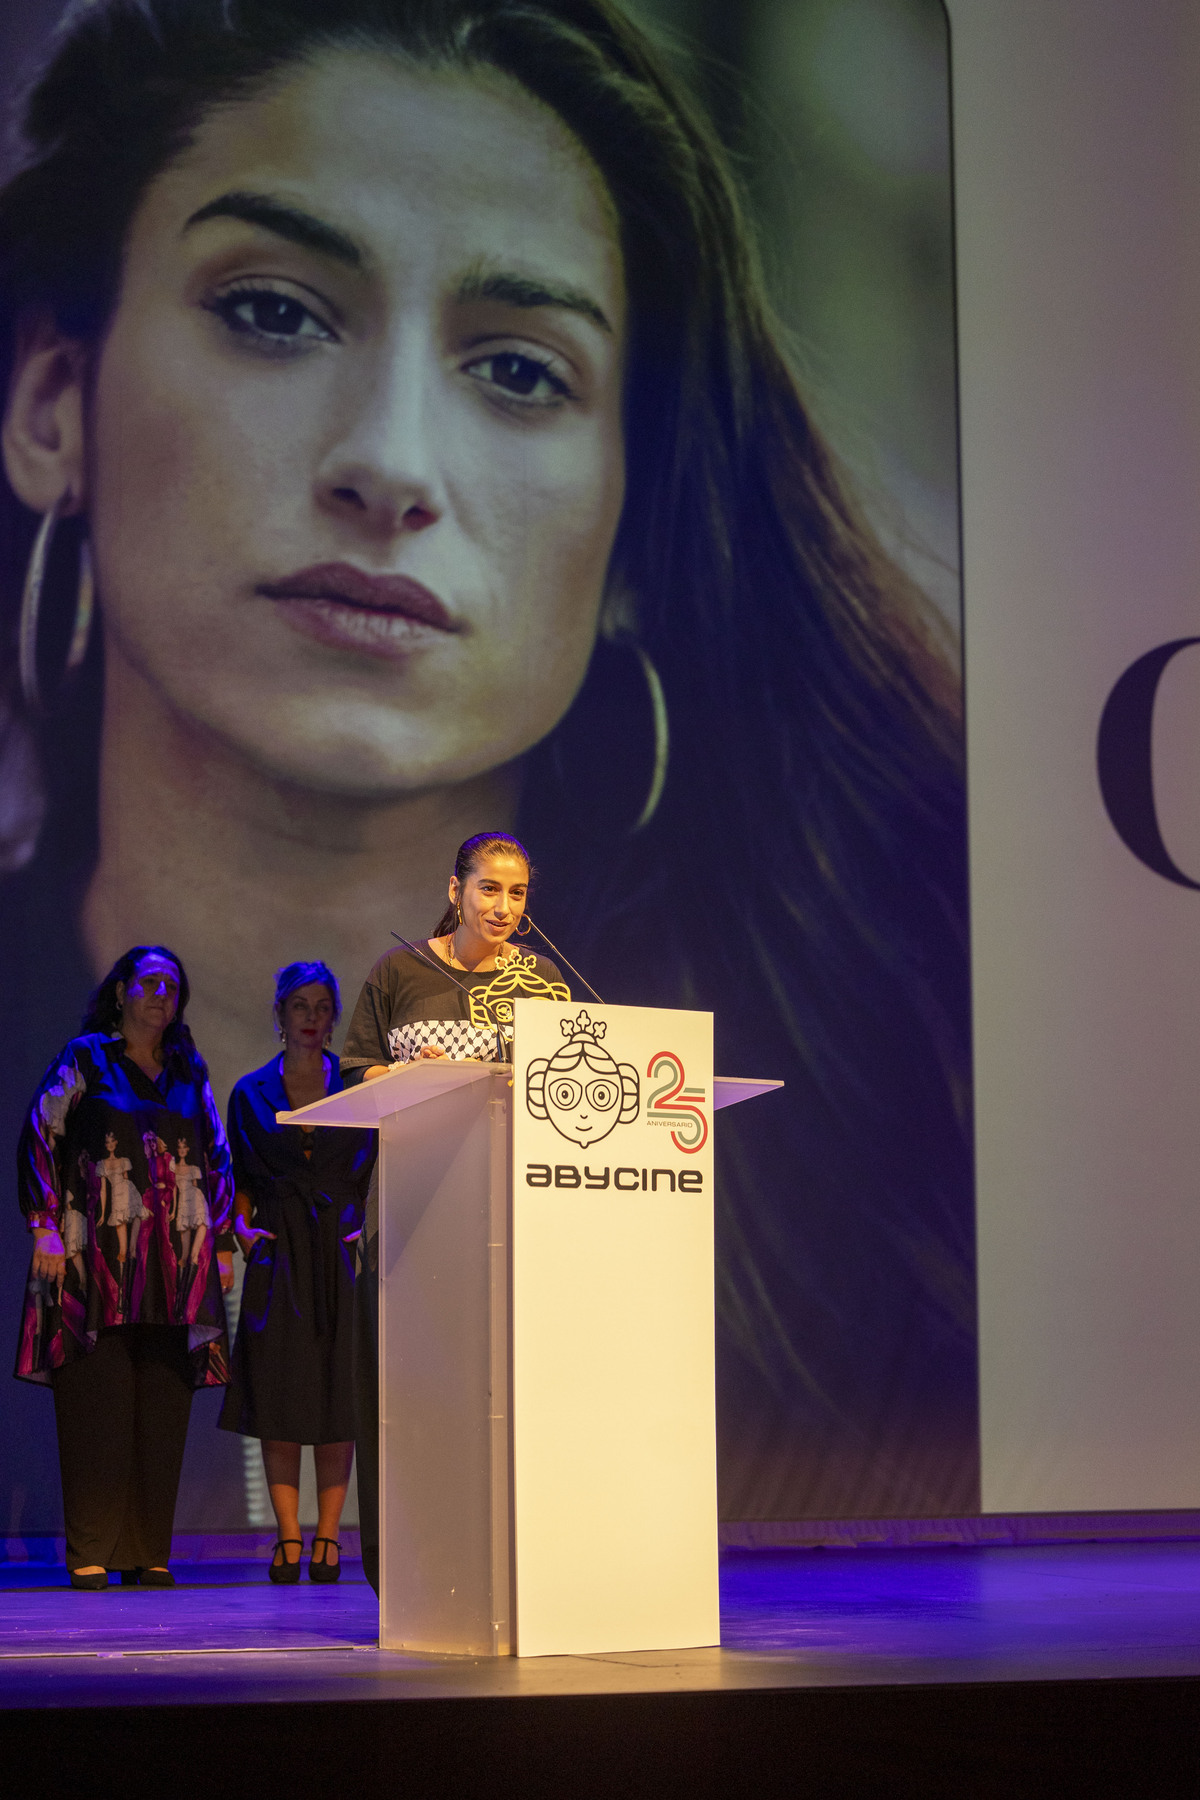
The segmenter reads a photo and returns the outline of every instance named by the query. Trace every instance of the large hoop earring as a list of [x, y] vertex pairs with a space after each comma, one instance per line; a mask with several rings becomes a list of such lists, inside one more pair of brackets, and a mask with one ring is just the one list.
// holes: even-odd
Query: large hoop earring
[[515, 927], [512, 935], [517, 937], [524, 938], [529, 935], [532, 927], [531, 919], [527, 915], [523, 915], [525, 929], [523, 931], [519, 924]]
[[[601, 629], [585, 680], [563, 720], [546, 741], [546, 757], [542, 767], [554, 798], [548, 821], [574, 835], [587, 820], [589, 829], [628, 839], [644, 830], [655, 816], [665, 791], [670, 759], [670, 726], [665, 691], [655, 665], [632, 626]], [[597, 752], [609, 745], [619, 752], [615, 766]]]
[[663, 687], [656, 668], [649, 655], [637, 639], [630, 637], [621, 641], [636, 657], [647, 688], [653, 723], [654, 740], [653, 761], [649, 784], [642, 810], [631, 829], [630, 835], [636, 835], [652, 820], [661, 799], [668, 770], [670, 746], [669, 719]]
[[[37, 663], [37, 649], [42, 595], [51, 545], [67, 496], [65, 492], [53, 504], [41, 520], [31, 553], [23, 590], [19, 626], [19, 669], [21, 688], [28, 709], [35, 714], [43, 714], [49, 709], [40, 687]], [[80, 547], [74, 623], [60, 687], [60, 693], [83, 661], [88, 648], [94, 611], [94, 578], [89, 544], [85, 536]]]

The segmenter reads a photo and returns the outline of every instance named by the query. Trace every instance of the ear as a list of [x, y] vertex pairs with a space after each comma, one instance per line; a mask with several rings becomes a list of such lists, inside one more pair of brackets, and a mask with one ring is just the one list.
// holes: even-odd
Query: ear
[[457, 877], [451, 876], [448, 888], [448, 897], [452, 904], [457, 902], [459, 898], [459, 883]]
[[83, 510], [85, 496], [84, 391], [87, 361], [83, 345], [62, 335], [45, 319], [27, 329], [18, 344], [16, 364], [0, 436], [6, 475], [19, 500], [38, 513], [45, 513], [60, 497], [69, 496], [63, 510], [67, 514]]
[[124, 982], [118, 981], [115, 987], [115, 992], [118, 1004], [123, 1005], [126, 997], [126, 986]]

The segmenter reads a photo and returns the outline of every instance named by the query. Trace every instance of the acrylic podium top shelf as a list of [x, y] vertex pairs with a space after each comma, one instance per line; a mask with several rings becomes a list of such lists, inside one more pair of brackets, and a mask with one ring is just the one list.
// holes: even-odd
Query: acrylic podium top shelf
[[[277, 1112], [278, 1123], [376, 1128], [382, 1118], [476, 1082], [493, 1079], [511, 1081], [511, 1067], [506, 1064], [430, 1059], [401, 1064], [388, 1074], [333, 1093], [299, 1110]], [[783, 1087], [782, 1081], [714, 1076], [713, 1081], [713, 1111]]]

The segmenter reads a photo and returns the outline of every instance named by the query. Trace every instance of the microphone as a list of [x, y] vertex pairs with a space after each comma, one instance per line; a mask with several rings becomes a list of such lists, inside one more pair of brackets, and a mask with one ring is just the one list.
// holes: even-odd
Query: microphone
[[[432, 967], [438, 974], [447, 977], [470, 1001], [471, 991], [456, 980], [445, 963], [428, 955], [404, 936], [392, 930], [390, 934], [428, 966]], [[501, 1029], [498, 1023], [496, 1033], [498, 1055], [497, 1060], [503, 1064], [511, 1059], [505, 1054], [506, 1048]]]
[[470, 997], [470, 990], [455, 979], [447, 964], [429, 955], [401, 934], [393, 930], [389, 933], [428, 966], [451, 981], [462, 992]]
[[569, 971], [588, 991], [598, 1003], [605, 1004], [595, 989], [579, 973], [530, 916], [527, 912], [524, 916], [531, 926], [547, 945], [551, 952], [566, 966]]

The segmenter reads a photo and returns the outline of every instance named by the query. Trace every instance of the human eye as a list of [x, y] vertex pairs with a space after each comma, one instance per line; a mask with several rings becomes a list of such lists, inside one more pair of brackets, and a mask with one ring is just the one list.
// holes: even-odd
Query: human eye
[[466, 373], [492, 391], [493, 396], [504, 404], [532, 408], [537, 407], [552, 408], [573, 397], [571, 386], [557, 366], [555, 359], [512, 350], [492, 350], [466, 364]]
[[269, 351], [287, 353], [314, 342], [337, 342], [336, 332], [294, 293], [262, 281], [239, 283], [225, 289], [205, 302], [206, 309], [216, 315], [231, 333], [248, 340]]

